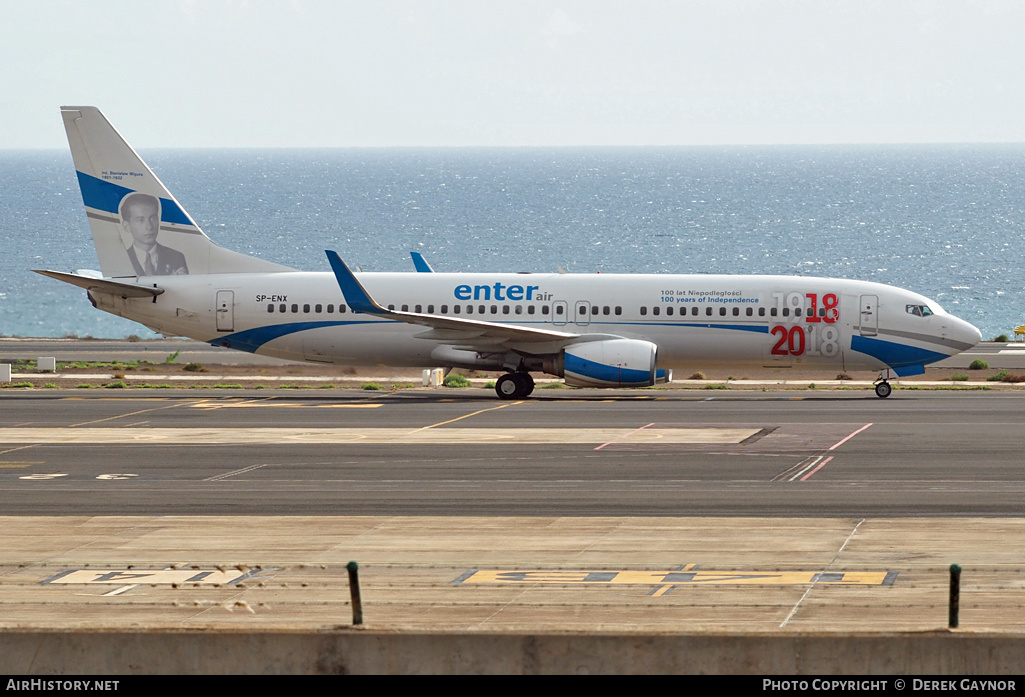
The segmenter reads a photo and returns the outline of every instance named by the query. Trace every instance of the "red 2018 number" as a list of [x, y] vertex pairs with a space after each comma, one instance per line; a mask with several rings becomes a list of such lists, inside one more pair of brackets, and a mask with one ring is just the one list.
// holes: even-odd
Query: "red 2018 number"
[[788, 329], [780, 324], [772, 328], [771, 332], [774, 336], [778, 336], [778, 340], [771, 351], [772, 355], [790, 355], [799, 356], [804, 354], [806, 346], [806, 336], [803, 327], [798, 324]]

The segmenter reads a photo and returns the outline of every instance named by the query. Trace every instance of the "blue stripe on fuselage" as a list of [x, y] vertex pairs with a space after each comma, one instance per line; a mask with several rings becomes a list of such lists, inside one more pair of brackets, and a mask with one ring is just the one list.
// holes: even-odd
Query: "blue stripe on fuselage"
[[897, 368], [909, 366], [919, 366], [935, 362], [950, 357], [947, 354], [889, 341], [856, 335], [852, 337], [851, 346], [852, 350], [869, 355], [876, 358], [892, 368]]
[[[216, 346], [229, 346], [234, 349], [250, 352], [255, 352], [266, 343], [286, 335], [306, 330], [332, 326], [340, 326], [377, 323], [382, 320], [366, 320], [362, 321], [332, 321], [288, 323], [258, 327], [219, 337], [206, 342]], [[768, 333], [768, 328], [764, 326], [742, 326], [723, 324], [686, 324], [617, 322], [600, 324], [648, 326], [673, 326], [693, 328], [710, 328], [749, 331], [760, 333]], [[545, 322], [527, 322], [522, 324], [533, 324], [550, 325]], [[571, 322], [568, 326], [574, 326]]]
[[[704, 322], [688, 322], [684, 323], [674, 322], [611, 322], [598, 320], [585, 325], [579, 325], [573, 322], [564, 323], [565, 327], [602, 325], [619, 326], [662, 327], [696, 328], [707, 329], [722, 329], [753, 332], [758, 333], [768, 333], [769, 329], [767, 325], [720, 324]], [[564, 325], [553, 325], [561, 328]]]
[[307, 330], [328, 327], [376, 323], [380, 320], [367, 320], [365, 321], [331, 321], [290, 323], [258, 327], [230, 334], [210, 340], [206, 343], [216, 346], [222, 346], [254, 353], [265, 344], [275, 339], [291, 334]]

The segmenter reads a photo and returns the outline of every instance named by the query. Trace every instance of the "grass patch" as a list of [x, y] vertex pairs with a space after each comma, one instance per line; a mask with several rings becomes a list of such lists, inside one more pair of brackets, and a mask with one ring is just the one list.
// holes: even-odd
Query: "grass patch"
[[443, 381], [443, 385], [446, 387], [462, 388], [471, 386], [470, 380], [464, 376], [453, 373], [446, 376]]
[[200, 363], [196, 362], [190, 362], [183, 367], [183, 370], [189, 372], [208, 372], [208, 369]]
[[113, 389], [122, 389], [127, 388], [127, 384], [122, 381], [115, 381], [113, 382], [107, 383], [103, 385], [104, 388]]
[[[129, 371], [138, 369], [145, 365], [153, 365], [148, 361], [144, 360], [122, 361], [58, 361], [55, 368], [59, 372], [76, 369], [105, 370], [113, 372], [118, 371]], [[29, 361], [18, 361], [28, 367]]]
[[703, 389], [719, 389], [723, 390], [730, 389], [727, 385], [720, 383], [710, 384], [704, 386]]
[[380, 384], [373, 382], [366, 382], [361, 384], [361, 389], [371, 391], [375, 391], [383, 389]]
[[537, 386], [537, 389], [562, 389], [567, 387], [563, 382], [555, 381], [556, 382], [551, 382], [540, 385]]
[[968, 381], [970, 376], [966, 374], [953, 374], [950, 376], [950, 380], [955, 382]]
[[495, 381], [488, 381], [483, 384], [483, 388], [488, 389], [494, 389], [496, 385]]
[[212, 389], [242, 389], [242, 384], [216, 384], [212, 386]]
[[986, 381], [993, 382], [1000, 382], [1010, 375], [1006, 370], [1001, 370], [996, 373], [988, 377]]
[[982, 370], [990, 368], [986, 361], [979, 359], [975, 359], [968, 366], [969, 370]]

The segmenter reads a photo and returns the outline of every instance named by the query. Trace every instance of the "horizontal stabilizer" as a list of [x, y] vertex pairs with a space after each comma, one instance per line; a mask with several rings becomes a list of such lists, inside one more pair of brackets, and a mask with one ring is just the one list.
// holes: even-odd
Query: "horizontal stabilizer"
[[156, 286], [146, 286], [138, 284], [68, 273], [46, 270], [34, 270], [36, 273], [80, 287], [90, 291], [120, 296], [125, 298], [132, 297], [154, 297], [163, 293], [163, 289]]

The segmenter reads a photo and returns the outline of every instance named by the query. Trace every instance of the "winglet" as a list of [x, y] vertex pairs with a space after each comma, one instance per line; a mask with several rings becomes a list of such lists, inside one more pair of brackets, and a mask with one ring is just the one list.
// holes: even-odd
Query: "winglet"
[[421, 253], [417, 252], [410, 252], [416, 271], [422, 273], [431, 273], [435, 271], [433, 269], [425, 259]]
[[377, 304], [341, 259], [337, 253], [331, 250], [325, 250], [328, 259], [343, 295], [350, 308], [355, 312], [379, 315], [386, 315], [390, 312]]

